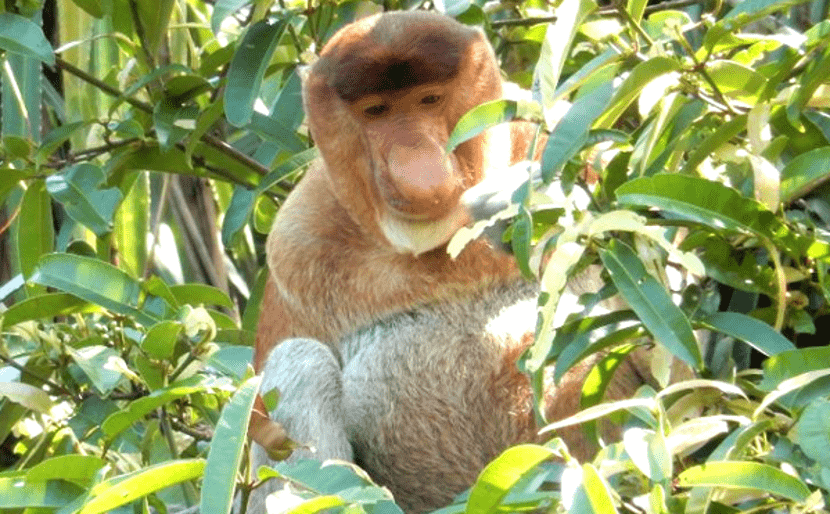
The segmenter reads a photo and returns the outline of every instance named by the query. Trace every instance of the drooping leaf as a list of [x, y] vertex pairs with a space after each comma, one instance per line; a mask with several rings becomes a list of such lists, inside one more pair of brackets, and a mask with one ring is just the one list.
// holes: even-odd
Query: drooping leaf
[[95, 486], [90, 492], [90, 497], [79, 511], [79, 514], [97, 514], [109, 511], [167, 487], [200, 477], [205, 469], [205, 461], [201, 459], [183, 459], [150, 466], [128, 475], [115, 477]]
[[106, 177], [102, 169], [90, 163], [82, 163], [70, 167], [63, 175], [53, 175], [47, 178], [46, 183], [47, 189], [52, 196], [65, 207], [70, 216], [96, 233], [99, 237], [108, 234], [112, 229], [113, 215], [116, 207], [122, 198], [122, 193], [117, 188], [101, 189]]
[[702, 358], [690, 324], [684, 313], [673, 303], [671, 297], [662, 285], [646, 271], [645, 267], [632, 249], [623, 243], [612, 239], [607, 250], [600, 251], [600, 256], [618, 290], [655, 338], [676, 356], [695, 368], [702, 367]]
[[246, 442], [248, 425], [251, 410], [260, 385], [261, 376], [254, 376], [243, 383], [222, 411], [208, 455], [203, 484], [200, 511], [221, 514], [231, 512], [236, 475], [243, 455], [243, 450]]
[[19, 404], [30, 410], [38, 412], [42, 414], [48, 414], [53, 406], [53, 403], [46, 392], [39, 388], [20, 382], [0, 382], [0, 396]]
[[31, 57], [53, 66], [55, 61], [53, 49], [44, 35], [42, 29], [34, 22], [22, 16], [8, 12], [1, 12], [0, 17], [0, 48], [9, 52]]
[[629, 181], [616, 189], [617, 199], [623, 204], [657, 207], [689, 220], [702, 223], [715, 229], [755, 234], [766, 238], [782, 246], [794, 255], [806, 254], [813, 257], [820, 257], [830, 254], [830, 246], [820, 241], [812, 241], [791, 231], [781, 220], [757, 201], [743, 196], [735, 190], [719, 183], [696, 177], [676, 174], [659, 174], [652, 177], [645, 177]]
[[670, 479], [672, 475], [672, 456], [669, 452], [665, 437], [660, 433], [653, 430], [633, 427], [623, 433], [623, 441], [627, 453], [639, 470], [652, 481], [663, 482]]
[[448, 155], [460, 144], [480, 134], [489, 128], [513, 120], [516, 116], [518, 108], [516, 100], [493, 100], [482, 104], [465, 113], [453, 129], [445, 147], [445, 151]]
[[209, 381], [205, 377], [194, 376], [179, 381], [165, 388], [157, 390], [145, 397], [130, 403], [126, 409], [114, 413], [107, 417], [101, 427], [104, 433], [108, 438], [112, 439], [147, 414], [159, 407], [184, 396], [206, 390]]
[[620, 116], [635, 99], [646, 85], [661, 75], [680, 70], [681, 66], [677, 60], [666, 57], [655, 57], [639, 64], [633, 69], [621, 85], [617, 88], [608, 104], [609, 106], [596, 120], [593, 128], [611, 128]]
[[764, 322], [741, 313], [733, 312], [717, 312], [701, 321], [709, 328], [743, 341], [749, 344], [765, 355], [774, 355], [796, 348], [791, 342]]
[[48, 254], [41, 259], [31, 279], [34, 282], [61, 290], [117, 313], [133, 317], [141, 323], [150, 326], [158, 321], [140, 309], [140, 284], [124, 272], [108, 264], [93, 258], [69, 254]]
[[225, 94], [225, 111], [228, 121], [234, 125], [241, 126], [247, 124], [253, 114], [254, 103], [259, 93], [261, 84], [270, 61], [285, 27], [285, 21], [280, 21], [272, 24], [266, 21], [260, 21], [249, 27], [235, 54], [228, 70]]
[[26, 321], [62, 316], [67, 316], [74, 313], [86, 313], [98, 311], [100, 308], [71, 294], [63, 293], [46, 293], [16, 303], [0, 314], [0, 322], [5, 328]]
[[755, 462], [710, 462], [705, 464], [688, 468], [677, 477], [679, 487], [701, 486], [731, 488], [745, 488], [758, 490], [800, 502], [804, 502], [811, 492], [804, 483], [797, 478], [769, 465]]
[[51, 200], [46, 190], [46, 183], [42, 180], [29, 182], [29, 186], [24, 194], [17, 224], [17, 245], [18, 261], [24, 277], [31, 277], [39, 259], [44, 255], [53, 250], [54, 238], [54, 232], [52, 216]]

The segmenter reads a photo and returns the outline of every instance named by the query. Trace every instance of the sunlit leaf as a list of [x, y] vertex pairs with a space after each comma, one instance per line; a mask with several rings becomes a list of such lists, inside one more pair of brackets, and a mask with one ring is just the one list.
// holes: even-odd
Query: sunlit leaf
[[231, 512], [236, 475], [241, 461], [247, 437], [248, 424], [252, 407], [260, 386], [261, 376], [255, 376], [245, 381], [222, 411], [208, 455], [200, 507], [201, 512], [224, 513]]
[[673, 302], [667, 291], [655, 278], [648, 274], [644, 266], [635, 253], [626, 244], [612, 240], [607, 249], [600, 252], [600, 256], [618, 290], [655, 338], [675, 355], [697, 369], [702, 366], [702, 358], [689, 322], [685, 315]]
[[54, 404], [47, 393], [41, 389], [21, 382], [0, 382], [0, 395], [31, 410], [47, 415]]
[[778, 469], [765, 464], [754, 462], [709, 462], [709, 463], [689, 468], [679, 474], [677, 480], [680, 487], [700, 486], [730, 488], [745, 488], [757, 490], [798, 501], [805, 501], [810, 492], [801, 480]]
[[486, 513], [497, 512], [501, 502], [515, 484], [538, 464], [557, 455], [554, 451], [544, 446], [525, 444], [509, 448], [493, 461], [482, 471], [471, 490], [468, 502], [468, 512]]
[[55, 61], [53, 49], [44, 35], [40, 26], [25, 17], [3, 11], [0, 15], [0, 49], [37, 59], [47, 64], [53, 65]]
[[147, 467], [137, 472], [122, 476], [115, 477], [95, 486], [91, 491], [90, 497], [79, 511], [79, 514], [97, 514], [109, 511], [167, 487], [200, 477], [205, 469], [205, 461], [201, 459], [182, 459], [184, 460], [171, 461]]

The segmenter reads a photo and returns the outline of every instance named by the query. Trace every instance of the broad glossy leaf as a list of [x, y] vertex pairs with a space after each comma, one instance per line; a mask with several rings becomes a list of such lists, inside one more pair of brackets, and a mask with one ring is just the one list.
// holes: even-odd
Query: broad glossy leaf
[[454, 128], [445, 147], [445, 151], [448, 155], [460, 144], [482, 133], [487, 129], [512, 120], [516, 117], [518, 109], [518, 101], [505, 99], [486, 102], [472, 109], [463, 115]]
[[788, 203], [809, 193], [819, 185], [827, 180], [830, 173], [830, 145], [800, 154], [789, 162], [781, 173], [781, 198], [783, 203]]
[[593, 128], [611, 128], [619, 117], [649, 82], [664, 74], [681, 70], [681, 64], [674, 59], [666, 57], [655, 57], [639, 64], [633, 69], [616, 91], [608, 104], [609, 106], [596, 120]]
[[40, 507], [56, 509], [69, 504], [83, 492], [81, 488], [68, 482], [57, 480], [45, 482], [27, 482], [22, 475], [14, 477], [0, 476], [0, 509], [22, 509], [32, 507]]
[[544, 183], [550, 183], [554, 177], [570, 158], [574, 156], [586, 143], [591, 125], [604, 110], [608, 104], [613, 91], [612, 83], [608, 82], [594, 89], [577, 99], [564, 116], [556, 125], [550, 135], [542, 155], [542, 171]]
[[827, 450], [830, 446], [830, 402], [825, 398], [819, 398], [810, 403], [804, 410], [795, 427], [795, 440], [807, 456], [826, 467], [830, 467], [830, 454]]
[[46, 186], [43, 180], [36, 180], [29, 183], [29, 186], [24, 194], [17, 223], [17, 243], [18, 261], [24, 277], [31, 277], [39, 259], [44, 255], [53, 250], [54, 238], [51, 199], [46, 190]]
[[597, 4], [592, 0], [571, 0], [561, 3], [557, 9], [557, 18], [555, 22], [548, 25], [544, 41], [541, 48], [539, 60], [534, 71], [534, 78], [539, 84], [542, 105], [545, 112], [545, 121], [548, 127], [552, 127], [555, 123], [552, 112], [556, 97], [556, 91], [563, 67], [569, 55], [574, 37], [577, 32], [582, 21], [597, 8]]
[[765, 77], [751, 68], [743, 66], [733, 61], [718, 60], [707, 64], [707, 71], [722, 93], [728, 97], [736, 98], [750, 105], [756, 105], [766, 85], [767, 81]]
[[150, 186], [150, 178], [148, 172], [137, 172], [137, 176], [128, 191], [115, 215], [114, 224], [114, 237], [120, 256], [120, 267], [136, 278], [143, 276], [148, 254], [147, 239], [145, 235], [149, 232], [151, 191]]
[[114, 359], [121, 359], [120, 355], [112, 348], [100, 345], [91, 345], [76, 349], [69, 347], [65, 348], [67, 352], [92, 382], [96, 389], [104, 396], [108, 395], [118, 384], [122, 378], [122, 374], [117, 369], [112, 361]]
[[217, 287], [205, 284], [193, 283], [188, 284], [174, 285], [168, 287], [180, 305], [213, 305], [225, 307], [232, 310], [235, 306], [227, 294]]
[[140, 289], [139, 283], [124, 272], [97, 259], [70, 254], [49, 254], [42, 258], [31, 279], [34, 282], [61, 290], [117, 313], [133, 317], [142, 324], [149, 326], [155, 324], [156, 320], [139, 309]]
[[248, 221], [253, 210], [257, 196], [266, 191], [282, 180], [310, 165], [319, 154], [318, 148], [311, 148], [292, 156], [259, 181], [259, 185], [253, 190], [239, 186], [235, 187], [231, 203], [222, 226], [222, 236], [223, 244], [230, 246], [235, 236], [244, 226]]
[[259, 389], [261, 376], [254, 376], [244, 382], [223, 410], [217, 425], [208, 455], [203, 484], [200, 511], [220, 514], [231, 512], [235, 482], [246, 441], [251, 409]]
[[615, 502], [609, 491], [607, 486], [600, 476], [596, 469], [590, 464], [585, 463], [582, 467], [582, 481], [576, 490], [571, 504], [568, 509], [568, 514], [616, 514]]
[[795, 345], [767, 324], [753, 317], [738, 312], [718, 312], [700, 321], [708, 328], [723, 333], [747, 343], [765, 355], [774, 355], [789, 350], [795, 349]]
[[730, 488], [744, 488], [753, 489], [784, 497], [795, 501], [804, 502], [811, 492], [802, 481], [797, 478], [769, 465], [753, 462], [710, 462], [705, 464], [688, 468], [677, 477], [678, 485], [682, 487], [704, 486]]
[[647, 429], [634, 427], [625, 431], [623, 435], [623, 442], [627, 454], [642, 473], [651, 480], [657, 482], [663, 482], [670, 479], [672, 475], [672, 456], [669, 452], [665, 437], [660, 433]]
[[41, 482], [58, 479], [68, 481], [83, 486], [87, 486], [91, 484], [97, 473], [104, 465], [105, 461], [98, 457], [90, 455], [70, 454], [49, 458], [33, 466], [26, 474], [26, 482]]
[[618, 290], [646, 327], [659, 342], [665, 346], [676, 356], [695, 368], [702, 367], [702, 358], [689, 322], [685, 315], [672, 301], [671, 297], [662, 285], [649, 274], [633, 250], [623, 243], [612, 239], [607, 250], [600, 251], [600, 256]]
[[172, 401], [187, 395], [203, 391], [208, 387], [208, 380], [199, 376], [194, 376], [187, 379], [181, 380], [165, 388], [157, 390], [147, 396], [129, 403], [126, 409], [116, 412], [107, 417], [101, 427], [107, 438], [112, 439], [150, 412]]
[[509, 448], [489, 464], [481, 473], [472, 488], [467, 504], [467, 512], [483, 513], [498, 512], [500, 503], [516, 483], [536, 466], [546, 460], [556, 456], [556, 452], [549, 448], [537, 445], [525, 444]]
[[28, 18], [7, 12], [2, 12], [0, 16], [0, 48], [9, 52], [31, 57], [53, 66], [55, 61], [53, 49], [44, 35], [41, 27]]
[[39, 388], [20, 382], [0, 382], [0, 396], [21, 405], [30, 410], [44, 414], [48, 414], [53, 406], [53, 403], [46, 392]]
[[169, 359], [173, 356], [178, 337], [181, 333], [183, 328], [180, 322], [169, 320], [165, 320], [155, 325], [148, 330], [141, 342], [141, 348], [151, 356], [156, 359]]
[[801, 256], [821, 257], [830, 253], [830, 246], [823, 242], [810, 240], [794, 233], [771, 212], [758, 202], [743, 196], [735, 190], [719, 183], [696, 177], [676, 174], [659, 174], [652, 177], [639, 178], [628, 182], [617, 188], [616, 195], [620, 203], [660, 208], [689, 220], [702, 223], [715, 229], [755, 234], [766, 238], [785, 248], [794, 255]]
[[94, 487], [90, 492], [90, 498], [78, 512], [82, 514], [97, 514], [109, 511], [172, 485], [199, 478], [205, 468], [205, 461], [201, 459], [184, 459], [175, 461], [166, 462], [145, 468], [137, 472], [124, 476], [119, 476], [108, 480]]
[[783, 381], [808, 372], [830, 368], [830, 347], [824, 346], [789, 350], [772, 356], [763, 362], [763, 380], [757, 386], [764, 391], [772, 391]]
[[98, 311], [100, 308], [70, 294], [64, 293], [46, 293], [16, 303], [0, 314], [0, 321], [3, 327], [9, 327], [20, 322], [62, 316], [67, 316], [74, 313], [86, 313]]
[[115, 209], [123, 197], [121, 193], [117, 188], [102, 189], [106, 176], [103, 170], [95, 165], [87, 163], [82, 163], [71, 167], [63, 175], [53, 175], [47, 178], [46, 183], [47, 190], [54, 198], [64, 206], [70, 216], [93, 231], [100, 237], [109, 233], [112, 229], [112, 222]]
[[244, 6], [251, 3], [253, 0], [217, 0], [214, 6], [211, 21], [211, 28], [214, 34], [218, 34], [220, 30], [222, 22], [227, 18], [232, 15]]
[[254, 103], [259, 93], [260, 87], [266, 71], [286, 24], [282, 21], [271, 24], [266, 21], [260, 21], [250, 26], [243, 38], [232, 60], [228, 71], [225, 95], [225, 109], [226, 117], [230, 123], [240, 127], [248, 123], [252, 116]]

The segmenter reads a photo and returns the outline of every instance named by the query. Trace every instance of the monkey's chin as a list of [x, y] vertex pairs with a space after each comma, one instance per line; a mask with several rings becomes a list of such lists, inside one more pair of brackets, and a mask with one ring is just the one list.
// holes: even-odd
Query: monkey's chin
[[459, 205], [446, 216], [437, 220], [414, 220], [401, 218], [390, 213], [382, 214], [379, 219], [379, 224], [385, 237], [396, 251], [400, 253], [408, 253], [416, 256], [439, 247], [447, 243], [455, 233], [469, 221], [469, 215], [466, 209]]

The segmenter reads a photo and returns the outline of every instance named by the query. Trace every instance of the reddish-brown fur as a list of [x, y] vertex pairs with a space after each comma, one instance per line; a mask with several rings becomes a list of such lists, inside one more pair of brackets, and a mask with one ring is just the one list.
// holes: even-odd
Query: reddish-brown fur
[[[510, 444], [537, 439], [528, 378], [519, 372], [514, 362], [532, 339], [535, 318], [534, 287], [523, 282], [512, 259], [481, 239], [469, 244], [455, 260], [446, 253], [446, 241], [468, 219], [459, 195], [494, 171], [525, 158], [533, 131], [531, 125], [519, 123], [492, 129], [459, 146], [453, 155], [445, 157], [442, 150], [455, 124], [470, 108], [503, 95], [498, 66], [483, 34], [439, 15], [421, 12], [388, 14], [363, 20], [344, 28], [326, 45], [303, 86], [309, 128], [322, 154], [282, 207], [268, 240], [268, 263], [271, 273], [262, 304], [254, 367], [278, 383], [297, 388], [279, 418], [289, 423], [315, 409], [315, 395], [303, 392], [292, 363], [267, 358], [277, 344], [292, 337], [292, 347], [313, 349], [321, 343], [332, 350], [325, 369], [337, 364], [343, 372], [315, 394], [332, 390], [334, 408], [330, 433], [345, 433], [355, 458], [380, 483], [389, 487], [406, 511], [417, 512], [439, 507], [470, 485], [485, 464]], [[576, 411], [582, 382], [592, 363], [586, 361], [546, 392], [548, 414], [557, 419]], [[634, 368], [610, 386], [610, 397], [630, 395], [643, 380]], [[578, 429], [563, 433], [576, 455], [590, 455]], [[491, 320], [511, 321], [509, 311], [517, 305], [523, 309], [514, 326], [493, 327]], [[252, 437], [267, 445], [263, 425], [269, 422], [261, 418], [252, 427]], [[323, 434], [287, 434], [291, 437], [328, 437], [324, 426]]]

